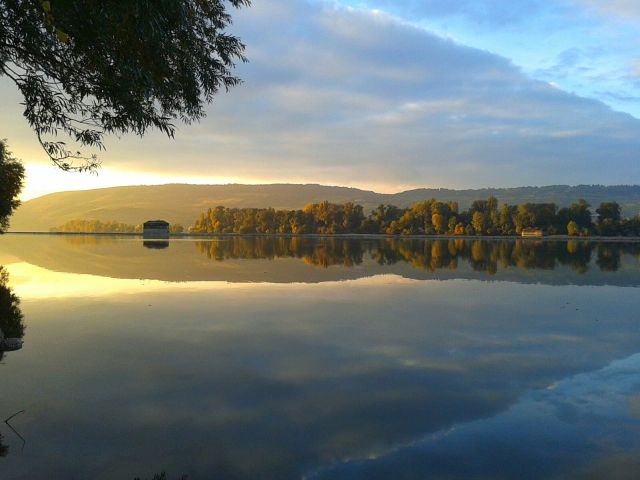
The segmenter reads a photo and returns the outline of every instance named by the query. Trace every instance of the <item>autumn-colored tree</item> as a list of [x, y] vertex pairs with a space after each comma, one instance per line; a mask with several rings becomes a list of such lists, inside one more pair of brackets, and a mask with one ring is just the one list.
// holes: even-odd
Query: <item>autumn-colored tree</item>
[[579, 235], [579, 228], [577, 223], [573, 220], [571, 220], [567, 225], [567, 234], [571, 236], [575, 236]]

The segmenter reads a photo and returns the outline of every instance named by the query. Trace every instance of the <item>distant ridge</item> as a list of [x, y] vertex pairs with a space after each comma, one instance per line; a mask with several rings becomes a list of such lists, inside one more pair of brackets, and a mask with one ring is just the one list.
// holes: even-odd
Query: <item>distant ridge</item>
[[361, 204], [368, 210], [383, 202], [405, 207], [417, 201], [432, 198], [457, 201], [461, 208], [468, 208], [473, 201], [493, 195], [502, 203], [553, 202], [560, 206], [565, 206], [583, 197], [595, 208], [603, 201], [616, 201], [622, 206], [624, 215], [630, 216], [640, 213], [640, 185], [621, 185], [617, 186], [585, 185], [574, 186], [558, 185], [538, 187], [493, 188], [460, 190], [420, 188], [393, 194], [384, 194], [355, 188], [312, 184], [218, 185], [167, 184], [163, 185], [115, 187], [88, 190], [53, 193], [24, 202], [12, 217], [10, 231], [45, 231], [74, 219], [113, 220], [129, 224], [139, 224], [150, 218], [162, 218], [172, 223], [180, 223], [186, 227], [192, 225], [198, 214], [210, 207], [221, 205], [229, 207], [270, 207], [286, 209], [302, 208], [306, 204], [325, 200], [338, 203], [351, 202]]

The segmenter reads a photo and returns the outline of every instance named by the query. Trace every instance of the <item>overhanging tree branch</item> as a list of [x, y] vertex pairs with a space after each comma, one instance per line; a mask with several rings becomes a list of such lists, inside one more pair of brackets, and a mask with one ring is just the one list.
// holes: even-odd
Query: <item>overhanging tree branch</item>
[[232, 22], [227, 7], [249, 6], [250, 0], [159, 0], [155, 2], [140, 0], [119, 1], [113, 0], [0, 0], [0, 73], [13, 81], [24, 97], [24, 115], [43, 148], [53, 163], [65, 170], [94, 170], [100, 164], [94, 155], [84, 155], [56, 137], [65, 136], [80, 147], [104, 149], [104, 135], [134, 133], [142, 137], [149, 129], [158, 129], [172, 138], [175, 118], [188, 124], [204, 117], [204, 104], [211, 101], [221, 88], [228, 90], [241, 82], [232, 72], [236, 61], [245, 62], [244, 46], [238, 38], [225, 32]]

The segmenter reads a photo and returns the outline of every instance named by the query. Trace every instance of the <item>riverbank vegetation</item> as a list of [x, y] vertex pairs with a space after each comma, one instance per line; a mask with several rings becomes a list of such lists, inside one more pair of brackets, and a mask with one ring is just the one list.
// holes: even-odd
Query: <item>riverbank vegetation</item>
[[[278, 210], [271, 208], [232, 208], [218, 206], [200, 214], [188, 232], [202, 234], [361, 234], [416, 235], [518, 236], [526, 229], [539, 229], [549, 235], [589, 236], [640, 236], [640, 214], [630, 218], [623, 218], [619, 204], [615, 202], [603, 202], [593, 212], [587, 201], [579, 200], [567, 207], [558, 208], [554, 203], [525, 203], [517, 205], [499, 204], [495, 196], [484, 200], [473, 201], [469, 209], [460, 211], [457, 202], [440, 202], [433, 199], [417, 202], [407, 209], [383, 203], [366, 214], [363, 206], [350, 202], [340, 204], [327, 202], [309, 204], [302, 209], [292, 210]], [[142, 226], [122, 223], [115, 221], [85, 220], [69, 220], [59, 227], [51, 228], [51, 232], [88, 233], [142, 233]], [[170, 226], [170, 233], [182, 233], [186, 230], [180, 224], [174, 224]]]
[[524, 229], [537, 228], [550, 235], [563, 234], [574, 236], [600, 235], [607, 236], [640, 236], [640, 215], [630, 218], [622, 218], [620, 205], [615, 202], [603, 202], [593, 213], [589, 204], [583, 200], [579, 200], [568, 207], [559, 208], [553, 203], [526, 203], [518, 205], [500, 204], [494, 196], [484, 200], [474, 201], [469, 209], [460, 212], [457, 202], [440, 202], [433, 199], [417, 202], [408, 208], [400, 208], [393, 205], [380, 205], [366, 215], [362, 206], [350, 202], [342, 204], [325, 202], [310, 204], [300, 210], [276, 210], [272, 208], [230, 208], [218, 206], [200, 214], [190, 231], [194, 233], [283, 234], [343, 234], [354, 233], [402, 235], [520, 235]]
[[[71, 220], [60, 226], [51, 228], [49, 231], [59, 233], [142, 233], [143, 229], [142, 225], [133, 225], [112, 221], [88, 220], [76, 219], [78, 220]], [[170, 227], [170, 233], [182, 233], [184, 230], [183, 226], [178, 224], [172, 224]]]

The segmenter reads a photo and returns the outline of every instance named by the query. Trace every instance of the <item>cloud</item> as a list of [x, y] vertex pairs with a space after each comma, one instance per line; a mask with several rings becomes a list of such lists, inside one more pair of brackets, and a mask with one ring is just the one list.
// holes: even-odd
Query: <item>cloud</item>
[[486, 26], [492, 25], [504, 26], [509, 24], [518, 23], [550, 8], [549, 2], [538, 0], [524, 0], [517, 2], [505, 2], [501, 0], [459, 0], [455, 2], [444, 0], [412, 0], [400, 2], [389, 0], [370, 0], [365, 3], [370, 7], [396, 12], [407, 16], [423, 18], [454, 17], [461, 17]]
[[609, 0], [605, 2], [598, 0], [577, 0], [577, 3], [602, 14], [618, 17], [626, 21], [637, 22], [640, 18], [640, 4], [635, 0]]
[[[529, 392], [507, 409], [492, 417], [462, 423], [410, 443], [401, 444], [381, 454], [339, 462], [308, 475], [312, 479], [332, 479], [437, 478], [477, 478], [480, 471], [487, 478], [625, 478], [624, 472], [637, 471], [639, 445], [634, 429], [625, 428], [632, 421], [628, 406], [629, 402], [637, 399], [637, 376], [639, 355], [616, 361], [602, 369], [569, 377], [544, 389]], [[561, 455], [552, 445], [562, 445]]]
[[[307, 170], [327, 182], [331, 175], [392, 180], [399, 183], [470, 185], [541, 183], [622, 182], [638, 177], [638, 167], [634, 167], [640, 123], [627, 115], [616, 113], [601, 103], [568, 94], [548, 84], [531, 80], [505, 58], [446, 40], [403, 23], [385, 14], [304, 4], [301, 10], [291, 5], [285, 16], [268, 16], [271, 31], [279, 33], [260, 39], [247, 38], [251, 63], [245, 71], [246, 85], [219, 103], [210, 116], [226, 118], [214, 128], [231, 137], [257, 138], [263, 159], [302, 175]], [[240, 21], [240, 33], [263, 32], [265, 19], [257, 12], [247, 11]], [[615, 171], [602, 172], [605, 159], [630, 174], [616, 176]], [[248, 118], [235, 114], [239, 108], [259, 113]], [[495, 165], [503, 167], [497, 174]]]
[[[614, 112], [602, 103], [569, 94], [548, 83], [531, 80], [508, 59], [437, 36], [381, 12], [336, 7], [330, 4], [268, 0], [238, 12], [234, 29], [247, 44], [250, 63], [237, 68], [246, 83], [217, 98], [201, 124], [181, 127], [174, 142], [154, 134], [142, 141], [129, 138], [110, 141], [103, 157], [105, 165], [184, 175], [223, 176], [261, 178], [267, 181], [301, 181], [368, 186], [400, 185], [470, 187], [562, 183], [639, 183], [640, 122], [629, 115]], [[569, 51], [560, 61], [571, 63], [580, 57]]]
[[[28, 331], [26, 350], [10, 357], [10, 366], [3, 371], [3, 404], [28, 404], [28, 412], [19, 422], [30, 438], [51, 440], [28, 443], [30, 462], [10, 461], [20, 450], [14, 449], [3, 466], [4, 478], [68, 478], [71, 469], [77, 478], [127, 478], [156, 467], [195, 478], [209, 478], [226, 463], [239, 474], [218, 475], [224, 478], [301, 478], [304, 469], [347, 458], [363, 458], [458, 424], [469, 433], [470, 421], [479, 420], [476, 442], [461, 442], [462, 458], [479, 460], [478, 445], [509, 455], [495, 440], [496, 417], [514, 427], [527, 427], [508, 414], [510, 405], [520, 406], [521, 420], [541, 418], [534, 407], [574, 401], [583, 412], [593, 406], [623, 422], [606, 422], [606, 438], [619, 439], [625, 430], [635, 445], [640, 439], [617, 408], [629, 389], [636, 392], [640, 355], [625, 368], [610, 369], [607, 376], [586, 374], [586, 382], [562, 381], [580, 372], [589, 372], [636, 351], [640, 337], [632, 311], [637, 302], [637, 289], [618, 289], [611, 303], [612, 289], [462, 280], [396, 283], [390, 277], [315, 284], [287, 284], [253, 283], [233, 286], [206, 282], [152, 283], [130, 289], [131, 281], [114, 278], [90, 278], [49, 271], [37, 275], [15, 263], [10, 276], [17, 287], [58, 280], [69, 285], [100, 282], [100, 295], [60, 299], [26, 296], [34, 329]], [[143, 248], [103, 243], [51, 251], [49, 261], [67, 263], [68, 253], [84, 250], [83, 258], [108, 259], [117, 247], [134, 263], [148, 256]], [[512, 428], [513, 446], [535, 447], [532, 428]], [[556, 387], [536, 402], [539, 390], [531, 395], [534, 403], [515, 403], [529, 391], [551, 385]], [[193, 256], [201, 256], [189, 242], [170, 246]], [[18, 250], [21, 256], [39, 255], [40, 242]], [[565, 309], [560, 322], [557, 309], [569, 299], [581, 310]], [[389, 459], [400, 471], [408, 465], [394, 456]], [[83, 322], [70, 320], [69, 310], [81, 312]], [[290, 261], [282, 259], [272, 268], [291, 269]], [[554, 450], [544, 447], [538, 459], [547, 460]], [[224, 261], [208, 268], [228, 270]], [[581, 444], [590, 436], [571, 436]], [[441, 460], [451, 451], [441, 447]], [[608, 321], [592, 322], [596, 314]], [[591, 458], [578, 449], [581, 459]]]

